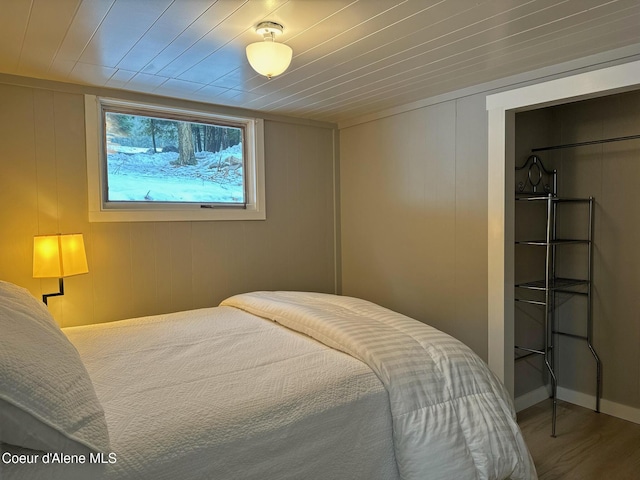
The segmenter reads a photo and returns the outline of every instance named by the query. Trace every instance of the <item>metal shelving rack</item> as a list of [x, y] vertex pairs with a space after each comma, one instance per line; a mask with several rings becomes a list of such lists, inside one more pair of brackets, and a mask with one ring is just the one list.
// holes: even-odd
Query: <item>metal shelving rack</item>
[[[588, 347], [596, 362], [596, 411], [600, 412], [601, 372], [601, 362], [592, 344], [593, 325], [592, 308], [593, 223], [594, 205], [594, 198], [561, 198], [557, 196], [557, 171], [546, 171], [539, 157], [531, 155], [523, 166], [516, 170], [527, 170], [527, 179], [517, 185], [516, 202], [536, 202], [546, 205], [546, 238], [539, 240], [516, 240], [516, 244], [545, 248], [545, 272], [544, 279], [536, 281], [516, 284], [516, 301], [540, 306], [544, 309], [543, 334], [543, 348], [533, 348], [526, 346], [516, 346], [516, 360], [535, 355], [543, 356], [551, 381], [553, 407], [552, 416], [552, 436], [556, 437], [557, 395], [557, 378], [554, 359], [556, 346], [554, 340], [555, 335], [561, 335], [586, 341]], [[561, 331], [557, 328], [556, 307], [558, 298], [560, 294], [583, 296], [586, 302], [586, 336]], [[558, 208], [567, 203], [585, 205], [588, 209], [588, 238], [558, 238], [557, 231]], [[565, 278], [557, 276], [556, 265], [557, 250], [566, 245], [580, 245], [587, 245], [587, 278]], [[525, 290], [543, 294], [543, 299], [523, 298], [517, 294]], [[550, 179], [549, 183], [542, 183], [545, 177]]]

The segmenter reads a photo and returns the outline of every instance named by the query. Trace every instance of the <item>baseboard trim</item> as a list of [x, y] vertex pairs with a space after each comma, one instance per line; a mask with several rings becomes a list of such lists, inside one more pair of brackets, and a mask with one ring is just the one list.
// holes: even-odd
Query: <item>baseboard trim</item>
[[551, 389], [549, 385], [545, 386], [542, 386], [532, 391], [520, 396], [515, 398], [514, 402], [516, 413], [521, 411], [545, 400], [551, 397]]
[[[600, 399], [600, 412], [635, 423], [640, 425], [640, 408], [637, 408], [625, 405], [605, 399]], [[572, 390], [562, 387], [558, 387], [558, 399], [590, 409], [595, 409], [596, 401], [595, 396]]]
[[[638, 424], [640, 424], [640, 408], [633, 407], [625, 405], [605, 399], [600, 399], [600, 411], [605, 414]], [[593, 410], [595, 409], [596, 401], [595, 396], [572, 390], [562, 387], [558, 387], [557, 393], [558, 399], [570, 403]], [[518, 397], [514, 401], [515, 407], [517, 412], [521, 411], [549, 398], [551, 390], [550, 385], [545, 385]]]

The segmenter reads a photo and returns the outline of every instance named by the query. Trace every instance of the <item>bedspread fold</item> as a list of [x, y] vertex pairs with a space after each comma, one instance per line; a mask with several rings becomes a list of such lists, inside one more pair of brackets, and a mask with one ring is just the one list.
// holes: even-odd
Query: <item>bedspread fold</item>
[[234, 307], [273, 321], [293, 330], [303, 333], [330, 347], [348, 354], [367, 364], [376, 374], [387, 390], [392, 414], [394, 448], [399, 471], [404, 480], [431, 478], [500, 479], [537, 479], [532, 460], [516, 421], [513, 406], [504, 387], [477, 355], [463, 343], [432, 327], [364, 300], [327, 294], [302, 292], [256, 292], [233, 296], [220, 304]]

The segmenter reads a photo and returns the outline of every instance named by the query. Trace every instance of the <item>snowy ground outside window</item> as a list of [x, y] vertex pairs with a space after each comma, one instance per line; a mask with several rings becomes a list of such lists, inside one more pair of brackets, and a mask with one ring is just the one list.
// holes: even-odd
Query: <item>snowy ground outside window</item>
[[197, 165], [175, 165], [178, 158], [178, 152], [154, 152], [150, 149], [109, 144], [107, 157], [108, 169], [108, 201], [223, 203], [244, 203], [242, 145], [238, 144], [218, 152], [199, 152], [195, 153]]

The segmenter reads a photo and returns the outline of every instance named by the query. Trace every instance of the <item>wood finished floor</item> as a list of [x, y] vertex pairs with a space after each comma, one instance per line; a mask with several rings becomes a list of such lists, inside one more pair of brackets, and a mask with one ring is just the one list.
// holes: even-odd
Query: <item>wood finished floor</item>
[[549, 400], [524, 410], [518, 414], [518, 421], [535, 463], [540, 480], [564, 479], [597, 480], [614, 480], [640, 479], [640, 425], [570, 404], [563, 402], [558, 402], [556, 438], [551, 438], [551, 404]]

